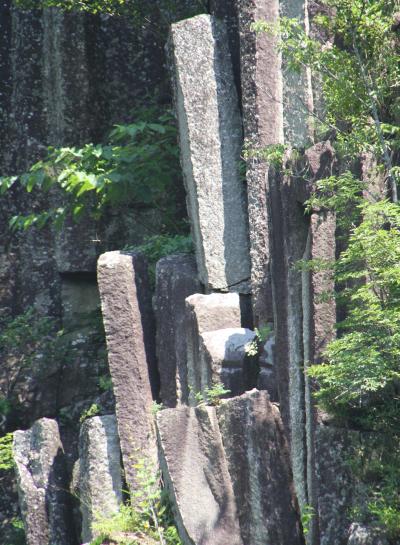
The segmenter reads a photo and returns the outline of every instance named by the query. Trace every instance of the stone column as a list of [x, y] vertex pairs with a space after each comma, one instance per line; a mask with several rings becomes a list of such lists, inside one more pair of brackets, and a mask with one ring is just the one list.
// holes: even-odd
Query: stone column
[[122, 501], [122, 470], [120, 460], [120, 449], [116, 418], [114, 415], [98, 416], [85, 420], [80, 430], [79, 447], [79, 466], [78, 489], [82, 519], [82, 542], [91, 542], [95, 536], [93, 525], [98, 517], [103, 518], [110, 517], [118, 512], [119, 506]]
[[73, 532], [68, 493], [67, 476], [63, 449], [59, 434], [57, 421], [46, 418], [42, 418], [34, 423], [33, 427], [26, 431], [18, 431], [14, 432], [13, 454], [15, 462], [20, 506], [28, 545], [71, 545], [73, 541]]
[[170, 51], [174, 74], [175, 107], [178, 119], [182, 165], [187, 196], [187, 204], [195, 247], [199, 276], [203, 284], [210, 289], [248, 293], [250, 272], [245, 186], [240, 178], [239, 167], [242, 144], [242, 129], [237, 95], [233, 75], [227, 33], [224, 24], [207, 15], [200, 15], [172, 25], [170, 45]]
[[108, 352], [108, 360], [116, 403], [116, 412], [124, 466], [127, 483], [130, 489], [135, 490], [137, 485], [134, 466], [138, 461], [149, 458], [155, 460], [156, 449], [152, 421], [152, 391], [150, 377], [154, 372], [155, 362], [154, 350], [155, 340], [150, 294], [147, 282], [147, 267], [144, 258], [137, 254], [129, 254], [116, 251], [103, 254], [98, 260], [98, 280]]
[[252, 30], [252, 24], [261, 20], [277, 25], [279, 16], [279, 0], [237, 0], [238, 4], [241, 61], [241, 73], [244, 137], [249, 156], [246, 166], [250, 243], [252, 300], [255, 325], [273, 321], [270, 269], [270, 254], [267, 177], [268, 164], [256, 154], [266, 146], [283, 143], [283, 108], [281, 62], [276, 46], [277, 38], [264, 32], [257, 34]]
[[187, 352], [185, 330], [185, 298], [193, 294], [201, 292], [202, 288], [197, 276], [197, 270], [194, 256], [186, 255], [173, 255], [161, 259], [156, 265], [156, 285], [153, 303], [157, 325], [157, 357], [160, 376], [160, 395], [163, 405], [167, 407], [174, 407], [180, 403], [187, 403], [188, 399], [187, 366], [186, 362]]

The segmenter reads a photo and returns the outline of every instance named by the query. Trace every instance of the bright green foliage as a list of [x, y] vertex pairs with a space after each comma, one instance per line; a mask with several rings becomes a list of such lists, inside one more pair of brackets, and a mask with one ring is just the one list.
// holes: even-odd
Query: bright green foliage
[[400, 80], [400, 67], [398, 61], [399, 43], [391, 29], [397, 4], [395, 0], [326, 0], [323, 4], [330, 14], [317, 16], [313, 21], [313, 25], [319, 25], [330, 39], [325, 42], [310, 38], [302, 24], [296, 19], [281, 18], [279, 28], [261, 21], [254, 25], [255, 30], [271, 32], [280, 35], [279, 46], [289, 69], [300, 71], [307, 67], [312, 69], [314, 81], [319, 80], [325, 111], [319, 115], [309, 111], [314, 118], [317, 140], [329, 135], [335, 137], [335, 148], [343, 159], [351, 159], [361, 152], [370, 151], [381, 159], [390, 176], [398, 177], [397, 169], [393, 169], [391, 154], [400, 148], [400, 128], [394, 120], [399, 120], [400, 108], [399, 90]]
[[400, 206], [384, 201], [373, 204], [365, 204], [362, 209], [363, 220], [350, 236], [348, 248], [342, 253], [335, 267], [336, 281], [345, 286], [339, 297], [347, 305], [347, 318], [338, 325], [341, 335], [329, 344], [325, 355], [328, 363], [310, 368], [309, 374], [317, 378], [321, 387], [316, 396], [320, 403], [333, 412], [354, 420], [368, 429], [385, 429], [400, 430], [400, 400], [398, 396], [398, 382], [400, 375]]
[[116, 541], [120, 545], [136, 545], [143, 536], [151, 538], [159, 545], [182, 545], [175, 526], [166, 492], [163, 490], [160, 475], [151, 464], [143, 460], [135, 466], [138, 489], [132, 496], [129, 503], [120, 507], [119, 513], [109, 519], [99, 519], [94, 526], [95, 532], [101, 534], [103, 539], [107, 537]]
[[197, 405], [203, 405], [205, 404], [213, 406], [217, 406], [221, 403], [221, 399], [229, 394], [230, 394], [230, 390], [226, 389], [222, 383], [218, 382], [209, 387], [205, 388], [203, 392], [194, 392], [194, 397]]
[[11, 219], [10, 227], [26, 229], [34, 225], [41, 227], [50, 220], [60, 227], [69, 213], [76, 219], [89, 211], [97, 220], [108, 206], [139, 208], [147, 207], [156, 208], [163, 220], [165, 230], [172, 233], [180, 231], [181, 226], [177, 218], [177, 208], [180, 174], [175, 125], [169, 112], [161, 112], [157, 107], [139, 110], [136, 114], [136, 121], [127, 125], [117, 125], [110, 134], [107, 144], [87, 144], [81, 148], [70, 147], [55, 149], [50, 148], [48, 156], [32, 166], [28, 172], [18, 176], [0, 177], [0, 194], [4, 193], [18, 182], [29, 193], [35, 190], [46, 192], [57, 186], [65, 198], [65, 203], [62, 207], [24, 216], [16, 216]]
[[82, 424], [86, 419], [99, 415], [101, 412], [101, 408], [98, 404], [94, 403], [89, 407], [89, 408], [82, 412], [79, 421]]
[[0, 471], [8, 471], [14, 468], [14, 461], [12, 451], [13, 437], [13, 433], [9, 433], [4, 436], [0, 438]]

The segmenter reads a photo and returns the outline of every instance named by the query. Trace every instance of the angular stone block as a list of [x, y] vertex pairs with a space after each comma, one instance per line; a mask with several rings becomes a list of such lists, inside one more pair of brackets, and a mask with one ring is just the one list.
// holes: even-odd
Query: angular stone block
[[120, 448], [116, 417], [111, 415], [93, 417], [84, 421], [80, 430], [79, 447], [79, 466], [78, 491], [82, 516], [82, 541], [91, 541], [96, 535], [93, 528], [93, 524], [97, 517], [107, 518], [118, 512], [119, 505], [122, 501], [122, 470], [120, 460]]
[[72, 525], [69, 501], [66, 469], [64, 455], [57, 422], [47, 418], [42, 418], [34, 423], [28, 431], [18, 431], [14, 432], [13, 454], [16, 466], [19, 500], [28, 545], [72, 545]]
[[220, 429], [237, 504], [241, 533], [244, 543], [254, 545], [264, 545], [268, 543], [275, 545], [300, 545], [304, 544], [300, 524], [300, 520], [293, 490], [289, 452], [280, 415], [279, 409], [270, 402], [267, 392], [254, 390], [239, 397], [223, 400], [217, 411]]
[[156, 265], [156, 285], [153, 305], [155, 312], [157, 328], [157, 356], [160, 379], [160, 395], [163, 405], [167, 407], [174, 407], [180, 403], [187, 403], [188, 397], [187, 367], [186, 363], [187, 353], [185, 330], [185, 298], [193, 294], [201, 292], [201, 285], [198, 279], [195, 258], [189, 255], [173, 255], [161, 259]]
[[[200, 366], [199, 355], [199, 348], [200, 342], [199, 335], [207, 331], [211, 331], [221, 329], [235, 327], [240, 328], [241, 324], [240, 303], [239, 295], [235, 293], [223, 294], [214, 293], [209, 295], [195, 294], [186, 299], [185, 325], [187, 348], [187, 361], [188, 383], [190, 389], [196, 392], [201, 390], [201, 385], [197, 370]], [[193, 403], [193, 395], [189, 395], [189, 401]]]
[[152, 391], [150, 378], [154, 372], [155, 364], [155, 338], [150, 293], [147, 282], [147, 269], [145, 259], [137, 254], [129, 254], [116, 251], [103, 254], [98, 261], [98, 280], [107, 345], [109, 365], [116, 403], [116, 414], [126, 477], [129, 488], [136, 489], [134, 464], [142, 458], [155, 458], [156, 449], [152, 421]]
[[353, 523], [349, 530], [349, 536], [348, 540], [347, 545], [388, 545], [388, 539], [383, 535], [381, 535], [381, 531], [375, 528], [366, 526], [358, 523]]
[[245, 187], [239, 176], [239, 166], [242, 143], [242, 128], [225, 25], [205, 13], [172, 25], [170, 44], [170, 52], [174, 75], [175, 104], [178, 118], [182, 164], [187, 197], [187, 204], [195, 247], [199, 275], [202, 283], [212, 289], [248, 292], [248, 280], [250, 276], [249, 251]]
[[167, 409], [158, 413], [157, 419], [158, 437], [162, 471], [173, 502], [179, 533], [184, 545], [243, 545], [238, 520], [235, 501], [215, 412], [214, 407], [203, 407], [193, 408], [184, 407], [175, 409]]
[[256, 385], [258, 372], [257, 356], [247, 355], [251, 344], [257, 342], [257, 336], [255, 332], [245, 328], [227, 328], [214, 331], [205, 332], [200, 335], [200, 347], [199, 367], [194, 370], [196, 375], [195, 382], [201, 384], [200, 388], [202, 392], [213, 384], [222, 383], [226, 389], [230, 390], [230, 396], [239, 395]]

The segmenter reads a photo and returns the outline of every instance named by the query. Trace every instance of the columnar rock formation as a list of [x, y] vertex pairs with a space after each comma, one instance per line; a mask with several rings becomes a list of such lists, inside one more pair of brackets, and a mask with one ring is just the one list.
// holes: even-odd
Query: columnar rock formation
[[122, 479], [122, 470], [120, 460], [120, 446], [116, 419], [114, 415], [99, 416], [91, 418], [84, 421], [81, 427], [79, 445], [79, 456], [76, 479], [76, 487], [79, 499], [82, 516], [82, 541], [87, 542], [91, 541], [96, 535], [94, 524], [101, 519], [106, 519], [116, 514], [122, 501], [123, 484]]
[[157, 357], [160, 376], [160, 396], [165, 407], [173, 407], [181, 403], [187, 403], [189, 394], [186, 362], [187, 352], [185, 329], [185, 299], [192, 294], [200, 293], [202, 289], [201, 284], [197, 277], [197, 271], [194, 257], [190, 255], [176, 255], [163, 258], [156, 265], [156, 283], [153, 303], [157, 326]]
[[144, 258], [138, 255], [119, 252], [109, 252], [101, 256], [98, 263], [98, 279], [108, 351], [108, 358], [116, 402], [116, 411], [124, 465], [127, 482], [130, 489], [135, 490], [138, 484], [135, 478], [135, 464], [144, 457], [155, 460], [155, 445], [152, 424], [152, 391], [151, 378], [156, 379], [154, 366], [155, 362], [155, 335], [150, 295], [147, 283], [147, 267]]
[[187, 196], [187, 204], [195, 246], [199, 276], [203, 284], [211, 289], [247, 292], [250, 269], [248, 250], [248, 235], [243, 183], [240, 178], [239, 166], [242, 143], [242, 131], [237, 93], [235, 87], [225, 25], [209, 16], [201, 15], [173, 25], [171, 33], [171, 57], [174, 67], [174, 83], [176, 110], [179, 128], [182, 164]]
[[23, 517], [28, 545], [71, 545], [73, 531], [71, 523], [69, 505], [70, 499], [67, 492], [68, 486], [63, 449], [59, 434], [57, 421], [44, 418], [35, 422], [32, 428], [26, 431], [17, 431], [14, 435], [13, 453], [17, 472], [20, 506]]

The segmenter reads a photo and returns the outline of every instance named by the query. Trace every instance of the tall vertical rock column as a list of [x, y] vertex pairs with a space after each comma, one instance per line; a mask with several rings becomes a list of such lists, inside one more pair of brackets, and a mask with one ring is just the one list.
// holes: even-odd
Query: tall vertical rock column
[[270, 269], [270, 223], [268, 211], [268, 192], [267, 181], [268, 165], [257, 153], [266, 146], [283, 143], [283, 121], [282, 80], [280, 56], [276, 48], [277, 38], [271, 34], [254, 32], [252, 24], [260, 20], [277, 25], [279, 18], [279, 0], [238, 0], [239, 29], [240, 37], [240, 56], [243, 114], [244, 135], [248, 156], [246, 172], [248, 201], [251, 267], [251, 283], [254, 320], [257, 325], [273, 321]]
[[242, 130], [237, 93], [235, 87], [226, 29], [224, 24], [207, 15], [200, 15], [172, 25], [170, 44], [170, 55], [173, 67], [176, 112], [178, 118], [182, 164], [187, 196], [187, 204], [195, 245], [198, 270], [201, 281], [207, 288], [217, 290], [247, 292], [250, 273], [248, 234], [245, 188], [239, 174], [239, 166], [242, 144]]
[[156, 265], [156, 281], [155, 294], [153, 300], [157, 326], [157, 359], [160, 376], [160, 397], [164, 406], [171, 407], [188, 402], [187, 357], [187, 344], [185, 332], [185, 299], [190, 295], [201, 292], [202, 287], [197, 277], [197, 270], [194, 257], [190, 255], [172, 255], [161, 259]]
[[147, 283], [147, 267], [144, 258], [137, 254], [127, 254], [116, 251], [103, 254], [98, 260], [98, 280], [107, 345], [109, 366], [116, 400], [116, 413], [125, 473], [129, 488], [134, 491], [137, 487], [134, 465], [145, 458], [155, 461], [156, 449], [152, 421], [152, 392], [151, 377], [155, 378], [155, 335], [150, 294]]

